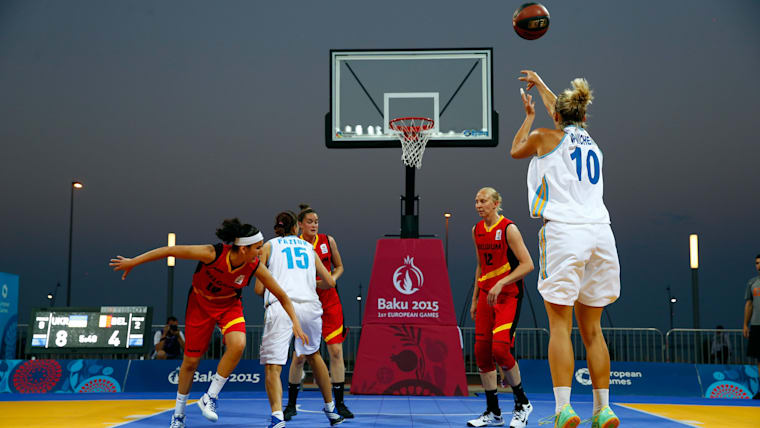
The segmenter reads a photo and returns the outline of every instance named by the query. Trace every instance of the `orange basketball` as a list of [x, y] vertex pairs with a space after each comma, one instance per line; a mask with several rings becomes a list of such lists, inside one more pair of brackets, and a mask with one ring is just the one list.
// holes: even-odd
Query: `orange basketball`
[[549, 27], [550, 18], [548, 10], [544, 6], [539, 3], [532, 2], [523, 4], [514, 12], [513, 19], [513, 26], [516, 33], [524, 39], [531, 40], [537, 39], [545, 34]]

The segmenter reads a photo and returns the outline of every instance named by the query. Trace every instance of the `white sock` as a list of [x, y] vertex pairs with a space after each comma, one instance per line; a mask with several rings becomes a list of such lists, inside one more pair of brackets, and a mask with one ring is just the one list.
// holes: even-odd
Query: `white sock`
[[329, 411], [330, 412], [334, 412], [335, 410], [335, 408], [334, 401], [332, 401], [328, 403], [325, 403], [325, 410]]
[[560, 412], [563, 406], [570, 403], [571, 387], [556, 387], [553, 388], [555, 399], [555, 414]]
[[276, 412], [272, 412], [272, 416], [273, 416], [279, 419], [280, 420], [284, 420], [284, 416], [283, 411], [274, 411]]
[[210, 397], [217, 398], [219, 393], [223, 387], [227, 380], [227, 378], [220, 376], [217, 372], [212, 376], [212, 380], [207, 393]]
[[597, 414], [602, 408], [609, 405], [609, 389], [593, 389], [593, 415]]
[[178, 392], [176, 397], [175, 410], [174, 414], [177, 415], [184, 415], [187, 402], [189, 395], [190, 394], [181, 394]]

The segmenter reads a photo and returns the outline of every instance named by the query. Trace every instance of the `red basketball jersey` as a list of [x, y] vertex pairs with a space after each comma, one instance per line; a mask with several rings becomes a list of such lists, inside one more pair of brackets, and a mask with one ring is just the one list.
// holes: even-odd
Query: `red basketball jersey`
[[258, 257], [252, 262], [233, 268], [229, 259], [232, 245], [218, 244], [214, 246], [217, 255], [214, 261], [208, 264], [199, 262], [193, 277], [192, 286], [196, 293], [215, 303], [224, 301], [224, 299], [239, 298], [242, 292], [242, 288], [248, 285], [259, 264]]
[[[317, 234], [315, 241], [312, 244], [317, 255], [327, 270], [331, 272], [333, 267], [332, 260], [332, 251], [329, 241], [328, 235], [324, 234]], [[340, 303], [339, 297], [336, 288], [326, 289], [317, 288], [317, 292], [323, 307], [324, 308]], [[321, 279], [317, 274], [317, 280]], [[300, 239], [304, 239], [302, 234]]]
[[[490, 227], [486, 227], [484, 219], [478, 222], [475, 228], [475, 239], [480, 267], [480, 276], [477, 280], [477, 286], [485, 291], [489, 291], [498, 281], [508, 275], [518, 263], [516, 258], [509, 248], [507, 240], [506, 231], [507, 227], [514, 222], [500, 215], [498, 222]], [[504, 286], [503, 291], [507, 291], [510, 287], [517, 287], [515, 283]]]

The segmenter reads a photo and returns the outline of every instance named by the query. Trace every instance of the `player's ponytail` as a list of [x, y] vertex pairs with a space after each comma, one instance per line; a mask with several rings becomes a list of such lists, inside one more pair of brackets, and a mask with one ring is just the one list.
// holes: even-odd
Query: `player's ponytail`
[[587, 106], [592, 103], [593, 98], [593, 94], [586, 79], [582, 78], [576, 78], [571, 83], [573, 89], [565, 89], [557, 98], [555, 104], [555, 110], [560, 116], [560, 126], [563, 128], [567, 126], [574, 125], [586, 128], [585, 121]]
[[259, 230], [255, 227], [249, 224], [242, 224], [238, 218], [224, 220], [221, 227], [216, 230], [216, 236], [226, 244], [230, 244], [234, 242], [236, 238], [249, 237], [258, 234]]
[[274, 228], [275, 234], [280, 237], [289, 235], [294, 231], [296, 224], [297, 219], [295, 214], [291, 211], [285, 211], [280, 213], [276, 216]]
[[301, 204], [299, 206], [299, 213], [297, 217], [298, 222], [303, 222], [303, 221], [307, 214], [314, 213], [316, 214], [316, 211], [307, 204]]

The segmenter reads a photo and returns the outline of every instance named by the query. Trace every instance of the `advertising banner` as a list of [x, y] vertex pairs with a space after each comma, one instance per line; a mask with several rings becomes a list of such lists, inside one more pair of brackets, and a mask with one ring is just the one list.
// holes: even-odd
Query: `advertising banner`
[[[169, 392], [177, 390], [181, 360], [132, 360], [129, 370], [129, 375], [125, 387], [126, 392]], [[224, 391], [263, 391], [265, 387], [264, 367], [259, 360], [241, 360], [224, 385]], [[192, 391], [204, 391], [209, 387], [212, 376], [216, 371], [219, 360], [201, 360], [194, 376]], [[289, 364], [282, 368], [281, 377], [283, 385], [287, 385], [287, 376], [289, 369]]]
[[35, 360], [0, 360], [0, 392], [25, 393], [76, 393], [99, 392], [122, 392], [129, 362], [125, 360], [52, 360], [39, 359]]
[[[613, 395], [646, 395], [696, 397], [700, 396], [700, 387], [694, 364], [673, 363], [621, 362], [611, 361], [610, 392]], [[526, 391], [552, 391], [551, 377], [547, 360], [518, 360], [521, 376]], [[585, 361], [575, 361], [574, 373], [572, 387], [573, 394], [592, 394], [592, 384], [589, 371]]]
[[0, 360], [16, 358], [16, 345], [17, 335], [18, 313], [19, 281], [19, 276], [0, 272]]
[[703, 396], [707, 398], [731, 398], [752, 399], [760, 390], [760, 382], [758, 378], [758, 367], [755, 365], [732, 365], [710, 364], [698, 364], [697, 369], [703, 390]]
[[466, 395], [467, 388], [460, 332], [456, 324], [456, 318], [442, 243], [434, 239], [381, 239], [377, 244], [351, 391], [354, 394], [429, 395]]

